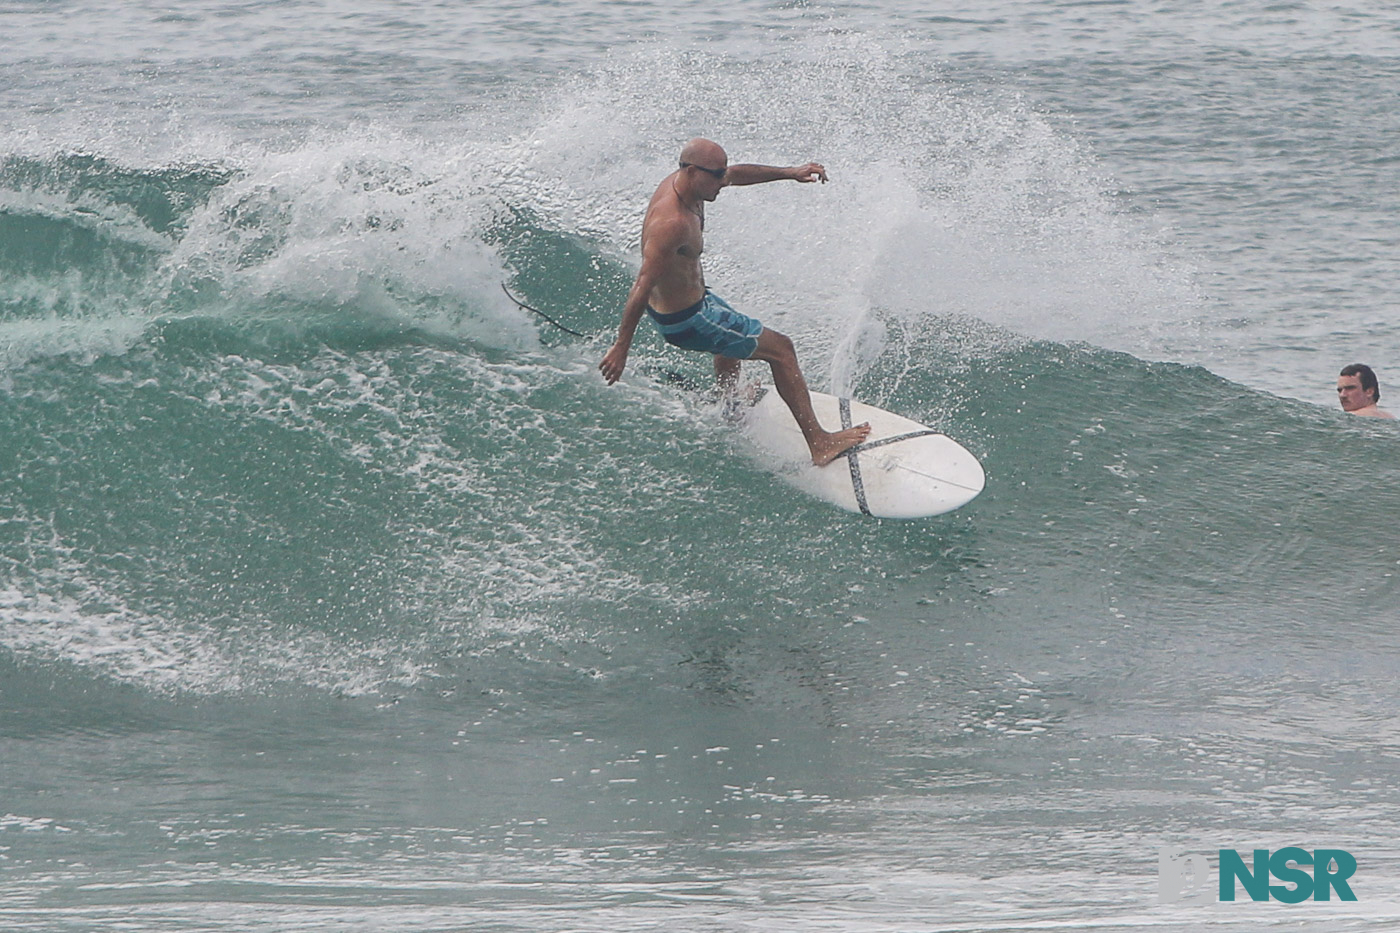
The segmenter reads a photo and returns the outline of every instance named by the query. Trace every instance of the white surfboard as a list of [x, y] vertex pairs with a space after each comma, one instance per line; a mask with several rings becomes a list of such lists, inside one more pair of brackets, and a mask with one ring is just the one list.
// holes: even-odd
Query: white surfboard
[[915, 421], [863, 403], [816, 392], [810, 394], [818, 419], [829, 431], [869, 421], [872, 430], [868, 439], [822, 468], [811, 464], [809, 450], [792, 414], [775, 389], [763, 386], [755, 404], [744, 413], [743, 432], [761, 451], [781, 462], [780, 476], [796, 488], [849, 511], [884, 518], [912, 519], [931, 516], [954, 510], [975, 498], [985, 486], [985, 473], [975, 457], [951, 438]]

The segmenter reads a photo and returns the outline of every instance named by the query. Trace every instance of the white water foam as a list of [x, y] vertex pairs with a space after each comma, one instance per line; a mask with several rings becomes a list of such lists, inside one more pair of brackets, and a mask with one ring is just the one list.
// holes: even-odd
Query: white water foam
[[[119, 136], [99, 138], [77, 152], [29, 138], [4, 154], [42, 163], [94, 157], [110, 162], [115, 177], [86, 190], [63, 177], [0, 191], [0, 208], [83, 227], [124, 250], [146, 250], [150, 265], [96, 283], [80, 269], [9, 279], [4, 292], [14, 301], [45, 315], [4, 321], [0, 343], [9, 362], [66, 352], [93, 354], [126, 352], [162, 319], [215, 316], [235, 323], [290, 313], [293, 324], [314, 314], [341, 322], [409, 327], [494, 346], [527, 349], [536, 346], [536, 323], [499, 290], [508, 273], [490, 240], [504, 208], [495, 183], [508, 169], [514, 153], [484, 139], [438, 142], [381, 129], [359, 128], [311, 135], [293, 143], [231, 142], [219, 133], [196, 134], [171, 152], [142, 155], [142, 147]], [[122, 185], [121, 173], [165, 172], [211, 165], [206, 191], [169, 230], [157, 231], [98, 185]], [[105, 263], [101, 255], [92, 258], [94, 273]]]
[[308, 140], [289, 150], [245, 149], [236, 157], [237, 172], [190, 221], [188, 230], [161, 272], [168, 294], [210, 283], [247, 314], [285, 302], [350, 310], [353, 314], [379, 316], [493, 345], [526, 348], [535, 345], [533, 324], [498, 288], [507, 273], [487, 238], [499, 207], [474, 144], [441, 146], [397, 134], [367, 131]]

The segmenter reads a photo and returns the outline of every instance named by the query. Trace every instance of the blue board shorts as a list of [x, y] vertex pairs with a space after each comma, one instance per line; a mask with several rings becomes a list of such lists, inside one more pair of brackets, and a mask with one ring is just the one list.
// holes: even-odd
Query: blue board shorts
[[664, 315], [647, 306], [647, 311], [658, 331], [666, 342], [678, 347], [738, 359], [750, 359], [756, 350], [763, 325], [755, 319], [735, 311], [726, 301], [707, 290], [703, 298], [695, 304], [681, 311]]

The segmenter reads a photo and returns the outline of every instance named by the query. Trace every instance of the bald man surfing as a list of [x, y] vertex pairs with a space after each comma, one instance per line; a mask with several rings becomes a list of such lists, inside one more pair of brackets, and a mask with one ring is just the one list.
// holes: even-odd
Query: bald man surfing
[[641, 230], [642, 265], [625, 304], [617, 339], [598, 367], [609, 385], [621, 378], [639, 320], [645, 312], [667, 342], [682, 348], [713, 354], [716, 376], [723, 391], [732, 392], [737, 384], [741, 359], [768, 361], [777, 391], [792, 412], [810, 450], [813, 463], [822, 467], [869, 436], [868, 423], [832, 433], [822, 429], [814, 411], [791, 339], [738, 312], [706, 288], [700, 259], [703, 248], [704, 204], [714, 200], [722, 188], [783, 180], [827, 182], [824, 166], [814, 163], [786, 168], [749, 164], [728, 165], [726, 152], [712, 140], [693, 139], [681, 150], [679, 168], [660, 183], [651, 199]]

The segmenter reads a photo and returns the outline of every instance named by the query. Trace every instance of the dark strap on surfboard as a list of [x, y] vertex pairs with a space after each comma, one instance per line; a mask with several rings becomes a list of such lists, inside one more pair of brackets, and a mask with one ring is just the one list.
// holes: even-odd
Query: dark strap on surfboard
[[[854, 494], [862, 514], [871, 515], [866, 496], [859, 461], [860, 453], [914, 438], [940, 434], [941, 432], [931, 429], [923, 429], [863, 443], [849, 448], [837, 456], [847, 458]], [[851, 400], [847, 398], [838, 398], [842, 431], [851, 428], [853, 424], [851, 409]]]
[[852, 447], [837, 456], [844, 456], [854, 453], [860, 453], [906, 440], [933, 435], [941, 435], [942, 432], [932, 429], [924, 429], [922, 430], [896, 435], [867, 442]]
[[[868, 515], [872, 514], [866, 498], [859, 462], [859, 447], [853, 447], [843, 452], [847, 459], [854, 493], [858, 505], [862, 513]], [[843, 397], [838, 399], [841, 425], [841, 430], [852, 428], [851, 400]]]

